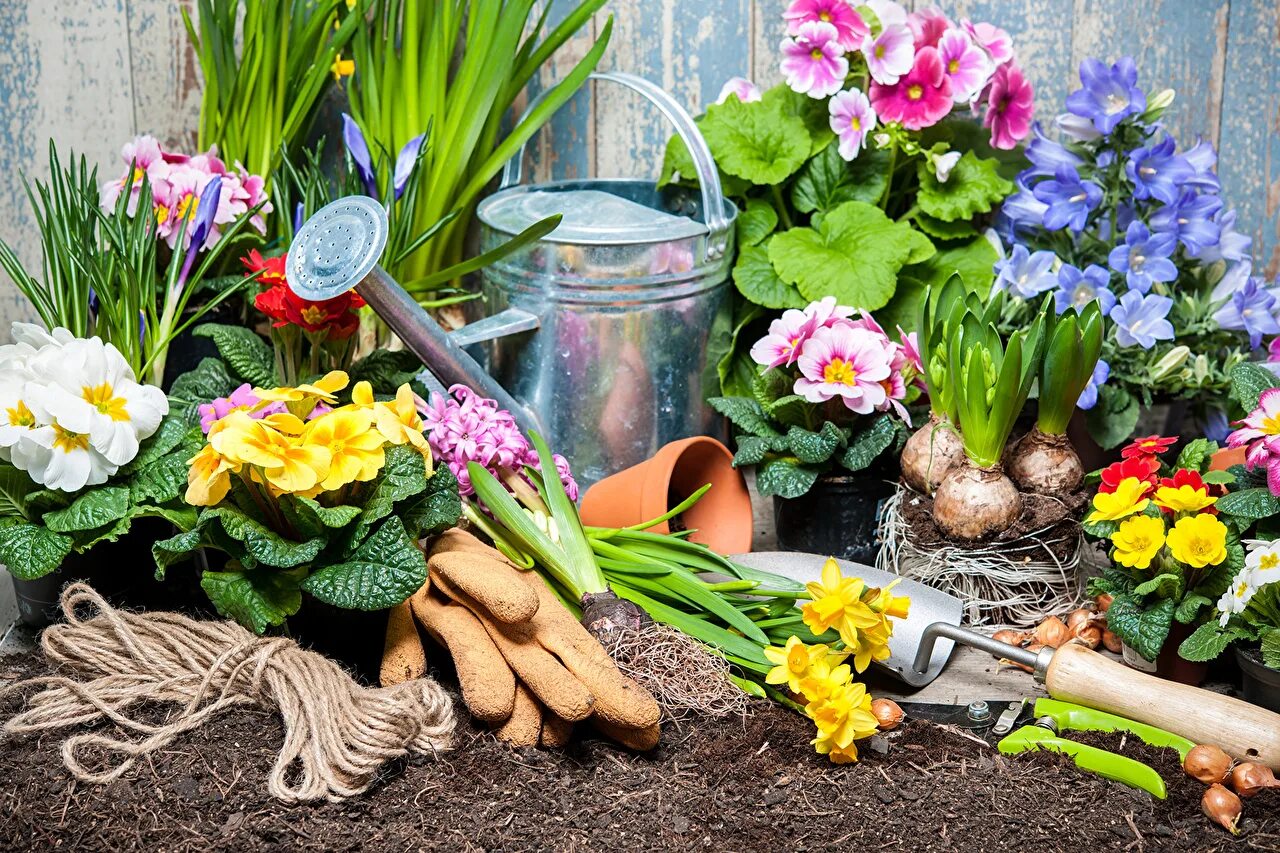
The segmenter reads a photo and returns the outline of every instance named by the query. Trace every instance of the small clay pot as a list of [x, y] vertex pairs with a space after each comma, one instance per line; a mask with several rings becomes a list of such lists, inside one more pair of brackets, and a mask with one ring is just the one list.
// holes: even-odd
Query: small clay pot
[[1242, 446], [1237, 448], [1222, 448], [1213, 454], [1210, 464], [1210, 470], [1226, 470], [1238, 464], [1242, 466], [1245, 462], [1247, 448]]
[[[636, 525], [663, 515], [709, 482], [713, 487], [692, 507], [673, 520], [676, 529], [697, 531], [688, 538], [722, 554], [743, 553], [751, 549], [753, 520], [750, 496], [742, 473], [732, 466], [733, 454], [715, 438], [699, 436], [668, 443], [648, 460], [604, 479], [591, 486], [582, 498], [580, 514], [585, 525], [610, 528]], [[666, 522], [649, 529], [657, 533], [671, 533], [672, 525]]]

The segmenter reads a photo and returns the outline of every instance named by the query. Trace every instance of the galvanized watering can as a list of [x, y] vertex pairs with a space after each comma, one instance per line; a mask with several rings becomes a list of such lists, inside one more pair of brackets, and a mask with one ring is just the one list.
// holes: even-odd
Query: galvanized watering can
[[[329, 299], [353, 287], [424, 363], [442, 386], [465, 383], [512, 411], [523, 429], [537, 429], [557, 451], [569, 458], [582, 488], [647, 458], [670, 440], [714, 432], [718, 420], [705, 404], [704, 376], [713, 375], [706, 348], [714, 322], [727, 320], [728, 273], [732, 261], [736, 207], [725, 199], [710, 152], [689, 115], [659, 87], [632, 74], [596, 73], [592, 78], [620, 83], [644, 95], [671, 121], [691, 154], [700, 182], [700, 194], [641, 180], [583, 180], [519, 187], [521, 151], [506, 165], [500, 190], [478, 206], [483, 251], [496, 246], [547, 215], [564, 215], [554, 232], [484, 271], [483, 290], [493, 315], [448, 334], [377, 264], [386, 240], [386, 212], [372, 199], [351, 196], [328, 205], [303, 226], [290, 249], [287, 264], [289, 286], [306, 299]], [[483, 343], [488, 372], [463, 348]]]

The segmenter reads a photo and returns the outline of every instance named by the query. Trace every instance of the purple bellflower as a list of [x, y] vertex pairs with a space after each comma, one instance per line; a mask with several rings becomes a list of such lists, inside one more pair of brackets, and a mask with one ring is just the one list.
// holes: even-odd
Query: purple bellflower
[[1095, 183], [1082, 180], [1074, 167], [1063, 164], [1056, 169], [1055, 177], [1038, 183], [1033, 190], [1034, 197], [1048, 206], [1043, 217], [1044, 227], [1050, 230], [1060, 230], [1065, 227], [1077, 233], [1084, 229], [1091, 211], [1098, 207], [1103, 197], [1102, 189]]
[[1117, 302], [1116, 297], [1109, 288], [1110, 272], [1100, 266], [1091, 264], [1082, 271], [1073, 265], [1065, 264], [1058, 270], [1058, 289], [1054, 294], [1056, 312], [1061, 313], [1070, 308], [1081, 310], [1091, 302], [1096, 300], [1103, 315], [1108, 315]]
[[1175, 281], [1178, 269], [1170, 259], [1176, 247], [1176, 237], [1172, 234], [1164, 233], [1152, 234], [1141, 221], [1135, 220], [1128, 224], [1124, 242], [1111, 250], [1108, 261], [1111, 268], [1126, 275], [1126, 281], [1129, 288], [1141, 294], [1147, 294], [1153, 283]]
[[1123, 57], [1109, 68], [1096, 58], [1088, 58], [1081, 64], [1079, 72], [1083, 88], [1070, 94], [1066, 100], [1067, 109], [1072, 114], [1091, 120], [1095, 128], [1102, 134], [1110, 134], [1119, 123], [1127, 116], [1143, 112], [1146, 108], [1146, 96], [1137, 85], [1137, 71], [1135, 61], [1130, 57]]
[[1276, 297], [1264, 286], [1261, 277], [1251, 277], [1214, 315], [1214, 319], [1223, 329], [1244, 331], [1248, 334], [1251, 348], [1256, 350], [1260, 345], [1263, 336], [1280, 334], [1280, 325], [1275, 317]]
[[1197, 194], [1193, 189], [1188, 188], [1183, 190], [1174, 203], [1162, 207], [1151, 216], [1151, 227], [1156, 231], [1174, 234], [1193, 256], [1218, 243], [1222, 229], [1215, 218], [1224, 205], [1218, 196]]
[[1031, 299], [1057, 285], [1058, 278], [1051, 268], [1056, 256], [1050, 251], [1040, 251], [1030, 253], [1023, 245], [1014, 245], [1009, 257], [997, 262], [994, 268], [997, 274], [992, 289], [1002, 289], [1024, 299]]
[[1083, 390], [1077, 402], [1077, 408], [1084, 410], [1092, 409], [1098, 403], [1099, 389], [1109, 380], [1110, 370], [1109, 364], [1100, 358], [1094, 368], [1090, 381]]
[[1173, 304], [1172, 298], [1156, 295], [1144, 295], [1131, 289], [1120, 298], [1110, 314], [1117, 342], [1121, 347], [1139, 346], [1144, 349], [1150, 349], [1158, 340], [1171, 340], [1175, 337], [1173, 325], [1167, 318]]
[[1134, 184], [1134, 197], [1138, 199], [1154, 198], [1166, 204], [1174, 203], [1182, 187], [1196, 176], [1195, 170], [1184, 157], [1175, 153], [1176, 143], [1172, 137], [1166, 136], [1163, 140], [1152, 145], [1140, 147], [1132, 152], [1126, 165], [1126, 173]]

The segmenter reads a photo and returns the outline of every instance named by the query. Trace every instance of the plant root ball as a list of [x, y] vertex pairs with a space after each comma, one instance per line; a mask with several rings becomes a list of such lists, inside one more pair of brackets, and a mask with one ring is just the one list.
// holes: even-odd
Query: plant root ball
[[1066, 435], [1047, 435], [1037, 428], [1033, 428], [1008, 453], [1008, 473], [1012, 480], [1025, 491], [1047, 495], [1065, 495], [1074, 492], [1083, 481], [1084, 473], [1082, 464], [1078, 455]]
[[967, 460], [951, 472], [939, 487], [934, 500], [933, 516], [940, 530], [951, 539], [974, 541], [986, 539], [1005, 531], [1017, 521], [1021, 514], [1023, 506], [1022, 496], [1011, 480], [1004, 474], [999, 465], [988, 468], [978, 468]]
[[955, 428], [935, 414], [931, 413], [928, 421], [908, 438], [901, 453], [900, 462], [903, 477], [907, 484], [917, 491], [932, 495], [950, 472], [964, 460], [963, 444]]

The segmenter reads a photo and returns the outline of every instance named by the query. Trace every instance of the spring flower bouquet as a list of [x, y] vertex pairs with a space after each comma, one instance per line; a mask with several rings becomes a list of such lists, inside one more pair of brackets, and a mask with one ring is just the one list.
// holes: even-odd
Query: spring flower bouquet
[[135, 518], [154, 515], [181, 524], [192, 520], [179, 499], [186, 458], [190, 456], [189, 432], [179, 417], [167, 417], [170, 404], [158, 387], [139, 384], [133, 371], [116, 348], [98, 338], [76, 338], [64, 327], [49, 333], [34, 324], [14, 323], [14, 344], [0, 346], [0, 494], [0, 560], [18, 579], [35, 579], [56, 570], [70, 553], [82, 551], [127, 532]]
[[434, 468], [414, 393], [404, 384], [391, 401], [377, 401], [368, 382], [356, 383], [347, 405], [338, 405], [337, 393], [348, 386], [349, 376], [335, 371], [312, 383], [291, 387], [241, 389], [237, 397], [202, 413], [207, 425], [207, 439], [190, 461], [185, 500], [199, 510], [197, 520], [180, 534], [152, 546], [160, 577], [169, 565], [201, 547], [224, 551], [229, 561], [223, 570], [205, 571], [200, 584], [220, 612], [259, 633], [298, 612], [303, 591], [336, 607], [376, 611], [400, 603], [427, 581], [426, 563], [417, 541], [456, 524], [460, 513], [456, 480], [447, 468]]
[[1190, 442], [1171, 466], [1160, 459], [1177, 441], [1176, 437], [1153, 436], [1137, 439], [1121, 450], [1121, 460], [1096, 473], [1097, 490], [1084, 523], [1085, 532], [1109, 543], [1112, 566], [1089, 582], [1089, 595], [1107, 594], [1114, 597], [1107, 612], [1108, 627], [1145, 661], [1155, 661], [1174, 625], [1199, 626], [1245, 564], [1238, 520], [1227, 512], [1225, 487], [1235, 479], [1231, 473], [1209, 470], [1209, 462], [1218, 445], [1203, 438]]
[[913, 336], [899, 331], [899, 341], [892, 340], [870, 314], [837, 304], [832, 296], [799, 309], [789, 309], [770, 324], [768, 334], [753, 345], [749, 355], [759, 368], [750, 396], [710, 398], [710, 404], [734, 424], [736, 433], [735, 466], [759, 466], [756, 483], [761, 495], [794, 498], [805, 494], [822, 474], [834, 471], [863, 471], [899, 441], [904, 423], [910, 423], [906, 408], [922, 393], [917, 378], [922, 371]]
[[1234, 230], [1235, 215], [1220, 199], [1214, 148], [1204, 140], [1180, 151], [1161, 120], [1174, 99], [1171, 89], [1149, 98], [1138, 85], [1135, 63], [1127, 56], [1110, 67], [1088, 58], [1079, 68], [1083, 87], [1067, 97], [1067, 112], [1056, 120], [1065, 142], [1054, 142], [1037, 130], [1026, 154], [1032, 165], [1017, 177], [1018, 191], [1004, 203], [997, 228], [1012, 250], [997, 266], [997, 286], [1015, 296], [1003, 321], [1008, 328], [1018, 328], [1045, 293], [1051, 293], [1059, 310], [1096, 301], [1110, 321], [1097, 374], [1081, 400], [1091, 434], [1105, 449], [1119, 445], [1133, 433], [1140, 409], [1159, 399], [1189, 400], [1203, 421], [1223, 420], [1214, 400], [1225, 397], [1230, 370], [1267, 336], [1280, 332], [1275, 295], [1259, 278], [1251, 278], [1250, 239]]
[[[1009, 34], [990, 23], [951, 20], [935, 8], [909, 13], [892, 0], [792, 0], [784, 13], [781, 70], [787, 82], [763, 93], [745, 80], [732, 80], [697, 122], [722, 173], [723, 186], [742, 211], [738, 223], [739, 254], [732, 278], [745, 301], [721, 347], [720, 374], [723, 394], [747, 397], [756, 371], [739, 343], [753, 339], [768, 309], [798, 309], [825, 297], [878, 314], [882, 322], [910, 327], [921, 291], [959, 271], [970, 289], [986, 291], [997, 253], [981, 234], [993, 208], [1014, 189], [1011, 179], [1023, 162], [1013, 149], [1030, 131], [1034, 92], [1018, 66]], [[686, 147], [675, 137], [667, 147], [663, 181], [690, 181], [696, 176]]]

